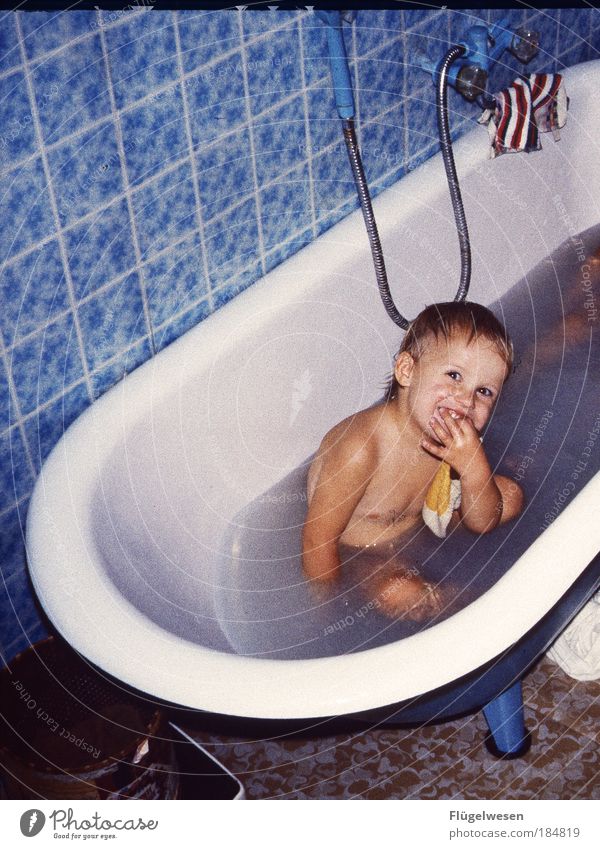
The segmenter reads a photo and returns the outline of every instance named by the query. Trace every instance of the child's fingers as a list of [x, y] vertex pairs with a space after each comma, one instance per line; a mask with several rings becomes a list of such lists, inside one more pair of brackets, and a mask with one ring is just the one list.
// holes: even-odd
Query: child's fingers
[[454, 438], [453, 435], [446, 426], [433, 417], [430, 420], [429, 424], [431, 429], [438, 439], [444, 446]]
[[464, 419], [455, 418], [447, 408], [439, 407], [439, 412], [450, 434], [454, 437], [461, 433], [461, 423]]
[[440, 459], [444, 459], [447, 453], [447, 449], [442, 445], [440, 445], [430, 440], [425, 437], [423, 437], [421, 441], [421, 445], [423, 448], [434, 456]]

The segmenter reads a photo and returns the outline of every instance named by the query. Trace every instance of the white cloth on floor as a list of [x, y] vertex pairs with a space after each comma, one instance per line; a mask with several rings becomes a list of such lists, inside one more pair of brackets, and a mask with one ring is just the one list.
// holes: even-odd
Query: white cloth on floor
[[600, 592], [598, 592], [580, 611], [547, 652], [548, 656], [573, 678], [582, 681], [600, 679]]

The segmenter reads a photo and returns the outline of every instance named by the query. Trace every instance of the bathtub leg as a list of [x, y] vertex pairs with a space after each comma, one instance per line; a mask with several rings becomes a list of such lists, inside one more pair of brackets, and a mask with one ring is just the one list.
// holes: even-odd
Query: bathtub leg
[[482, 709], [491, 733], [485, 739], [486, 748], [496, 757], [504, 759], [511, 759], [523, 756], [529, 749], [531, 745], [531, 737], [524, 724], [524, 720], [521, 682], [519, 680], [507, 690], [502, 693]]

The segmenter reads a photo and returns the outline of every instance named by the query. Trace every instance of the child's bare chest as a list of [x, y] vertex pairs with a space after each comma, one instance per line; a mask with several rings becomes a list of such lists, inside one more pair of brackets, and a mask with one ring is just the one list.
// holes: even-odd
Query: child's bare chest
[[439, 465], [439, 461], [421, 451], [412, 457], [403, 455], [385, 457], [380, 461], [354, 514], [355, 519], [359, 518], [385, 526], [399, 525], [420, 516], [428, 489]]

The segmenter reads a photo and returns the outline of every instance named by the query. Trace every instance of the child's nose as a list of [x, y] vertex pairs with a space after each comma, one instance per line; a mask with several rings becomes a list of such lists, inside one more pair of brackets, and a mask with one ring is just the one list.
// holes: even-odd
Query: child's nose
[[470, 390], [465, 387], [459, 387], [455, 393], [455, 400], [463, 407], [467, 410], [471, 409], [473, 405], [474, 392]]

